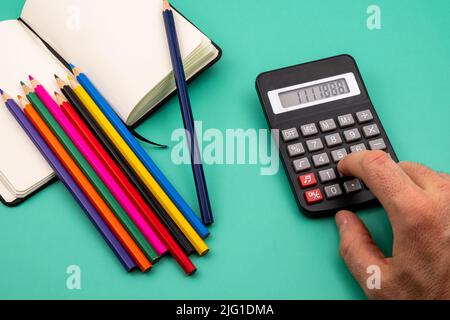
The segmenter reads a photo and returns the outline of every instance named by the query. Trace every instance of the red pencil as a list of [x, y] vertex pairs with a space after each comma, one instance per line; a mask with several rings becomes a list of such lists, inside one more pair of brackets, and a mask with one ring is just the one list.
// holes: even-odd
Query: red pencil
[[83, 121], [76, 111], [64, 97], [55, 92], [58, 103], [63, 111], [72, 123], [78, 130], [110, 172], [113, 177], [122, 188], [151, 226], [154, 231], [164, 244], [175, 259], [187, 274], [191, 274], [195, 272], [196, 268], [191, 261], [178, 244], [153, 211], [144, 200], [139, 192], [129, 181], [123, 172]]

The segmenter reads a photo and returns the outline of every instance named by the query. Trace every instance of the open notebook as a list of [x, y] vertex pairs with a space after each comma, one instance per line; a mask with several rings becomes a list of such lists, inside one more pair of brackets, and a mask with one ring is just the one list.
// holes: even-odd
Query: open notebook
[[[2, 42], [0, 53], [0, 87], [11, 96], [22, 94], [19, 82], [25, 81], [30, 73], [50, 90], [58, 90], [52, 74], [64, 76], [68, 71], [64, 66], [28, 27], [32, 29], [66, 61], [82, 67], [111, 104], [117, 113], [127, 125], [133, 125], [175, 91], [175, 86], [162, 16], [162, 0], [133, 0], [132, 5], [122, 1], [98, 0], [27, 0], [21, 16], [22, 21], [14, 20], [0, 22], [0, 38]], [[16, 204], [52, 180], [54, 173], [2, 103], [0, 105], [0, 201], [10, 205]], [[221, 52], [217, 46], [192, 24], [175, 11], [175, 19], [187, 77], [192, 78], [204, 69], [219, 59]]]

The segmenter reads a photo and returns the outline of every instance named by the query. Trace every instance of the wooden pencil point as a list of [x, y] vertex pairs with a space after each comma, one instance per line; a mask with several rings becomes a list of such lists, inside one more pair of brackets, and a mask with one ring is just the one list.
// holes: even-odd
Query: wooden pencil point
[[3, 91], [4, 92], [0, 87], [0, 95], [3, 95]]
[[22, 81], [20, 82], [23, 92], [24, 90], [24, 92], [26, 96], [30, 94], [30, 93], [34, 91]]
[[74, 67], [72, 70], [73, 74], [77, 77], [81, 74], [81, 70], [77, 67]]
[[55, 77], [57, 84], [60, 89], [62, 89], [66, 84], [62, 79], [55, 75]]
[[54, 92], [56, 98], [57, 104], [61, 106], [63, 103], [67, 101], [67, 100], [64, 99], [58, 92]]
[[6, 93], [2, 91], [2, 97], [5, 102], [11, 99], [11, 97]]
[[72, 88], [73, 89], [77, 88], [79, 85], [78, 83], [73, 77], [69, 76], [68, 77], [70, 85]]
[[171, 7], [169, 1], [165, 0], [163, 0], [163, 9], [164, 11], [171, 10]]
[[39, 82], [33, 78], [34, 79], [30, 79], [31, 84], [34, 89], [38, 86], [39, 86]]
[[19, 103], [19, 105], [22, 110], [24, 110], [27, 104], [23, 97], [20, 95], [17, 96]]

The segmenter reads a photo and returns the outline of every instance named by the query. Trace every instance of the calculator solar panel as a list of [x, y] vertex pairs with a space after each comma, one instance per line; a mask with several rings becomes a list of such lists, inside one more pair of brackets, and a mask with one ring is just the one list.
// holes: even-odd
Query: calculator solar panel
[[291, 186], [299, 207], [304, 214], [313, 218], [331, 215], [342, 209], [354, 210], [378, 203], [375, 197], [360, 180], [352, 177], [345, 177], [337, 171], [337, 163], [350, 153], [368, 150], [382, 150], [388, 153], [394, 161], [398, 160], [383, 127], [371, 102], [354, 59], [347, 54], [260, 74], [256, 82], [257, 90], [267, 119], [271, 129], [278, 129], [280, 133], [279, 148], [285, 170], [290, 180]]

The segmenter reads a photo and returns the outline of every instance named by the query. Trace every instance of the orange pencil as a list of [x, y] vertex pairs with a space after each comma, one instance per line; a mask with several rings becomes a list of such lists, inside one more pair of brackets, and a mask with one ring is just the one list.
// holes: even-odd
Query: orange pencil
[[120, 223], [113, 213], [80, 169], [48, 127], [31, 104], [27, 103], [21, 96], [18, 96], [19, 101], [23, 108], [23, 111], [55, 154], [60, 160], [86, 195], [90, 201], [129, 253], [131, 257], [135, 260], [141, 271], [148, 271], [152, 266], [151, 262], [147, 259], [143, 253], [131, 237]]

